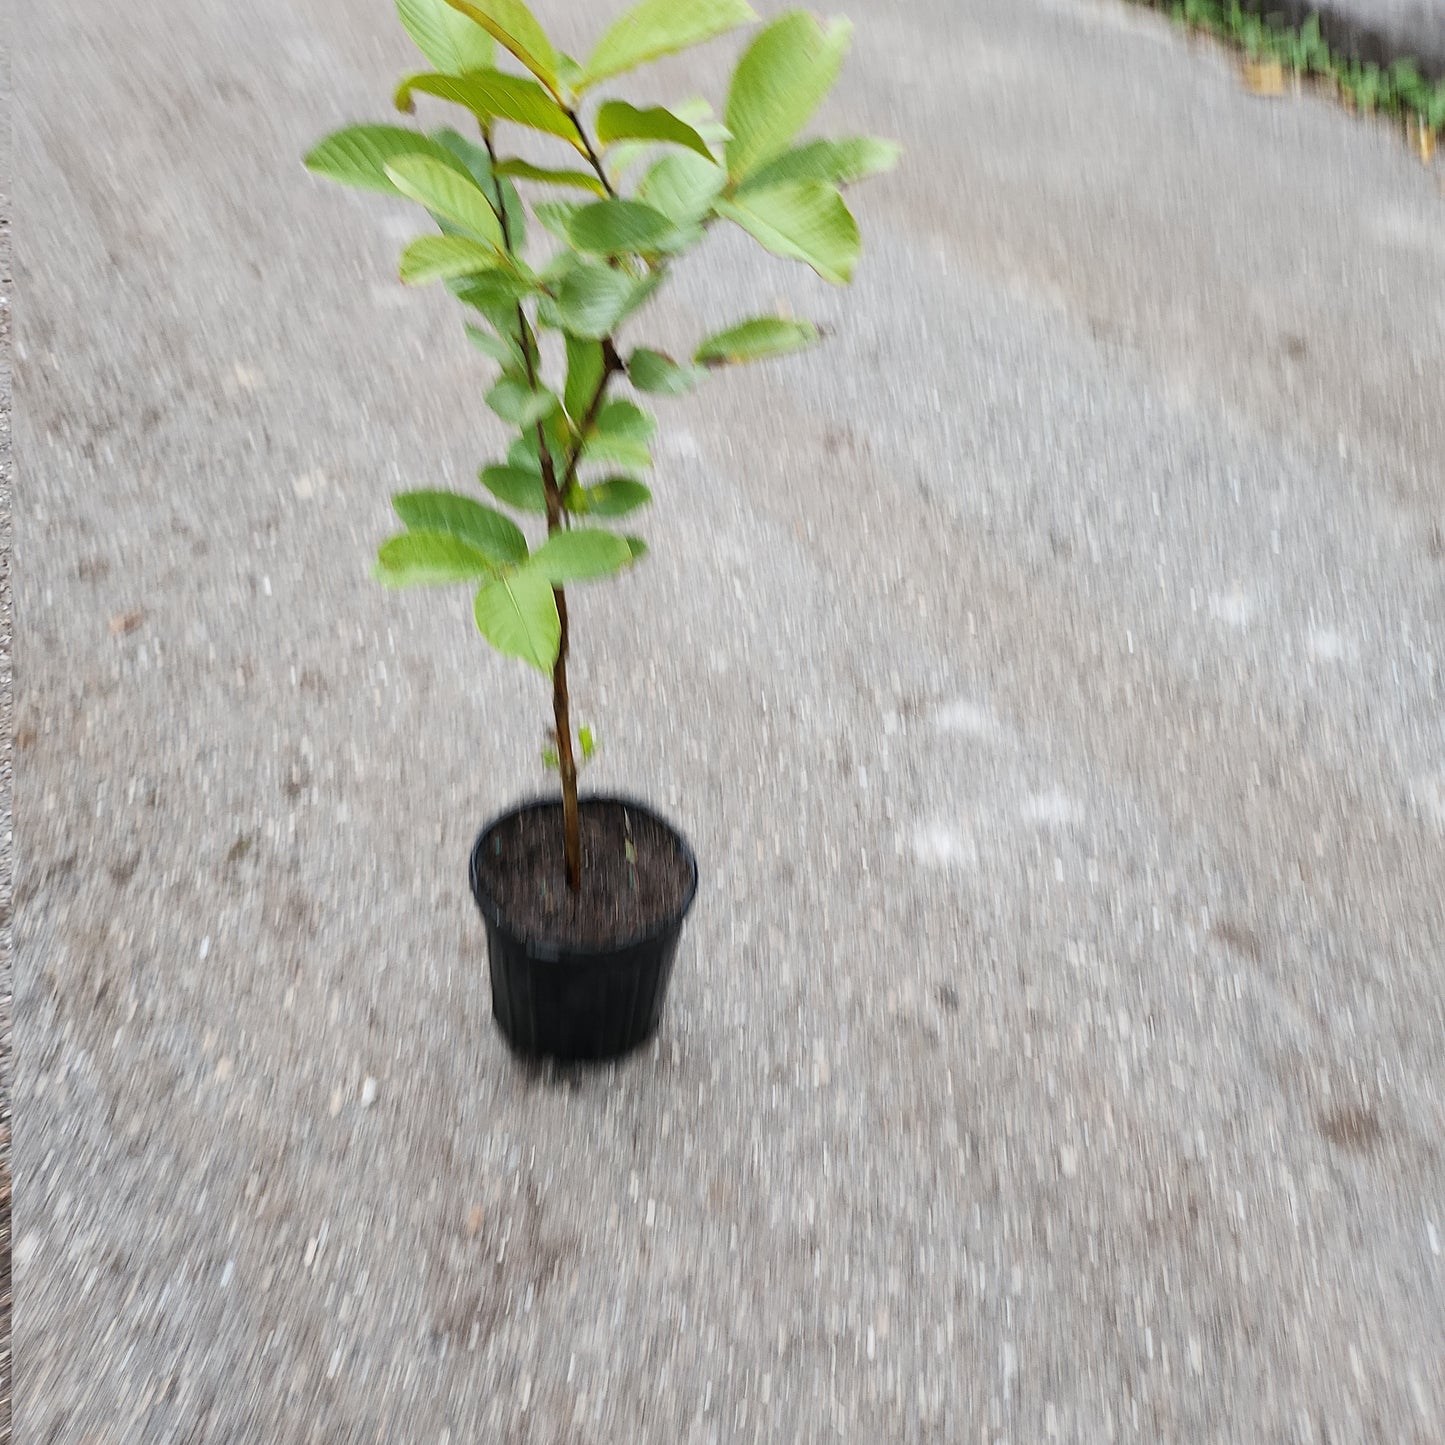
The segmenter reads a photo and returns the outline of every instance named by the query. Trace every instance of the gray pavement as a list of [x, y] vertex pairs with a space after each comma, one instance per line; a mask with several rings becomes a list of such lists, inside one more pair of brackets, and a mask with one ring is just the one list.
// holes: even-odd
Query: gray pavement
[[[858, 195], [869, 251], [850, 295], [720, 238], [638, 334], [677, 340], [784, 298], [834, 332], [820, 352], [726, 378], [665, 410], [647, 567], [577, 603], [578, 704], [604, 741], [594, 778], [650, 795], [689, 830], [704, 874], [660, 1039], [626, 1065], [577, 1074], [519, 1069], [494, 1034], [465, 850], [484, 817], [531, 784], [547, 696], [470, 636], [462, 597], [381, 594], [367, 570], [398, 482], [460, 485], [495, 444], [475, 358], [446, 299], [415, 300], [389, 278], [412, 216], [307, 178], [299, 154], [339, 120], [379, 115], [408, 48], [381, 2], [56, 4], [21, 12], [17, 73], [16, 928], [17, 1438], [51, 1442], [491, 1442], [1438, 1441], [1445, 1436], [1445, 286], [1445, 195], [1393, 132], [1310, 97], [1270, 102], [1243, 94], [1226, 59], [1113, 0], [855, 0], [856, 51], [828, 124], [896, 135], [907, 164]], [[657, 74], [717, 94], [725, 47]], [[579, 19], [558, 2], [544, 13], [575, 44]]]

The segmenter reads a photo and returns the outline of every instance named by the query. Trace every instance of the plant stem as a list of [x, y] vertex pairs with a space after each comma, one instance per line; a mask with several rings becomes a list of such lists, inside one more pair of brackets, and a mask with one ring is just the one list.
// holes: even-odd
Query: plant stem
[[569, 642], [569, 626], [566, 600], [562, 588], [553, 588], [560, 625], [559, 650], [553, 672], [553, 702], [559, 770], [562, 785], [565, 865], [568, 888], [574, 893], [579, 891], [581, 883], [580, 823], [576, 764], [573, 751], [566, 666]]
[[616, 192], [591, 141], [582, 125], [574, 108], [566, 111], [584, 145], [587, 157], [609, 197], [616, 197]]
[[[565, 875], [569, 890], [575, 893], [581, 889], [580, 823], [576, 763], [573, 751], [567, 671], [569, 644], [568, 614], [564, 588], [552, 588], [560, 625], [558, 653], [552, 670], [554, 723], [563, 805]], [[536, 426], [549, 536], [560, 530], [563, 524], [562, 492], [547, 442], [542, 420]], [[522, 303], [517, 301], [518, 336], [530, 389], [536, 390], [537, 380], [533, 340]], [[507, 253], [514, 254], [501, 181], [495, 175], [496, 153], [489, 129], [484, 128], [483, 137], [493, 167], [497, 201], [496, 209]], [[570, 471], [575, 471], [575, 455], [581, 453], [579, 442]], [[603, 385], [608, 376], [604, 370]]]

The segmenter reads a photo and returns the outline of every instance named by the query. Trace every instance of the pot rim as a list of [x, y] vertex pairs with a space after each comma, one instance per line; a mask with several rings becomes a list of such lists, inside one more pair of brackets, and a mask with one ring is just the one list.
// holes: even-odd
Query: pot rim
[[469, 856], [469, 879], [473, 897], [485, 920], [524, 948], [535, 960], [545, 962], [604, 961], [654, 942], [680, 926], [694, 903], [700, 874], [694, 852], [686, 836], [654, 807], [629, 795], [614, 793], [579, 793], [579, 806], [590, 804], [616, 804], [652, 819], [672, 836], [689, 867], [690, 880], [679, 906], [650, 928], [603, 947], [582, 947], [524, 933], [511, 922], [499, 904], [484, 887], [478, 869], [478, 856], [489, 837], [499, 828], [524, 813], [562, 807], [561, 794], [534, 795], [493, 816], [479, 831]]

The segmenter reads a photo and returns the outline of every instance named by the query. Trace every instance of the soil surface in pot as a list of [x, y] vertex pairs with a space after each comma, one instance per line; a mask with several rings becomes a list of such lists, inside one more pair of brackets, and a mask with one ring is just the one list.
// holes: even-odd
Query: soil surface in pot
[[640, 937], [676, 915], [691, 883], [691, 867], [671, 833], [657, 821], [614, 802], [581, 802], [582, 888], [574, 895], [566, 886], [561, 804], [524, 812], [500, 825], [477, 860], [481, 884], [500, 907], [509, 926], [519, 935], [581, 949], [611, 947]]

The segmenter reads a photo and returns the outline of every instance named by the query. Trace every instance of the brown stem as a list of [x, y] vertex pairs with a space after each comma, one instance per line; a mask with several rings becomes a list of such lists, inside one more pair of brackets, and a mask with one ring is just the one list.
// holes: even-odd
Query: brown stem
[[[569, 648], [568, 612], [564, 590], [559, 587], [552, 589], [560, 625], [558, 651], [553, 670], [554, 725], [563, 801], [565, 871], [568, 888], [576, 893], [581, 887], [580, 826], [576, 763], [572, 745], [569, 696], [566, 666]], [[562, 488], [558, 484], [554, 462], [547, 444], [544, 424], [539, 420], [536, 427], [549, 537], [563, 526]], [[536, 390], [537, 378], [532, 335], [520, 300], [517, 305], [518, 336], [530, 389]], [[501, 183], [494, 175], [497, 199], [496, 209], [507, 251], [514, 254]], [[490, 132], [483, 130], [485, 144], [495, 172], [496, 155]], [[575, 470], [575, 459], [569, 468], [569, 477]], [[609, 374], [604, 369], [603, 386]], [[608, 354], [615, 356], [608, 342]]]
[[553, 588], [560, 625], [559, 649], [553, 672], [553, 702], [558, 758], [563, 800], [564, 844], [567, 885], [575, 893], [581, 888], [580, 827], [576, 764], [573, 750], [566, 665], [569, 645], [568, 611], [563, 588]]
[[595, 423], [602, 406], [610, 379], [614, 375], [626, 369], [609, 336], [601, 339], [603, 359], [603, 370], [595, 391], [579, 423], [576, 443], [567, 459], [562, 477], [558, 484], [560, 494], [564, 500], [576, 476], [587, 434]]
[[583, 144], [587, 157], [609, 197], [616, 197], [616, 192], [589, 137], [582, 126], [574, 107], [565, 112], [573, 124]]

